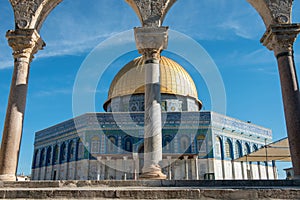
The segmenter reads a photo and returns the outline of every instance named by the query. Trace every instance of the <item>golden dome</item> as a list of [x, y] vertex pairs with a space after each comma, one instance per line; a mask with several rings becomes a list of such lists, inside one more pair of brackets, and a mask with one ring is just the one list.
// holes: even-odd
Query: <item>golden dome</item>
[[[160, 74], [161, 94], [171, 94], [175, 95], [188, 96], [196, 99], [201, 106], [201, 102], [198, 99], [197, 89], [194, 82], [191, 77], [183, 67], [176, 62], [168, 58], [162, 56], [160, 62]], [[143, 94], [145, 91], [144, 82], [145, 84], [145, 69], [143, 64], [142, 57], [138, 57], [124, 66], [118, 73], [113, 80], [110, 87], [108, 95], [108, 99], [104, 105], [105, 108], [112, 98], [135, 94]]]

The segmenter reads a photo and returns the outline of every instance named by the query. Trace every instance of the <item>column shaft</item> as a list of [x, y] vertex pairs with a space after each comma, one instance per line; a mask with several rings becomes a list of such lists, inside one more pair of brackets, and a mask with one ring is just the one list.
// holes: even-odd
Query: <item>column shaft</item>
[[161, 128], [162, 130], [161, 122], [161, 118], [160, 95], [160, 82], [159, 78], [160, 74], [159, 67], [159, 61], [156, 63], [145, 64], [145, 74], [146, 78], [145, 93], [145, 135], [144, 139], [145, 157], [145, 166], [153, 165], [157, 165], [162, 158], [162, 145]]
[[280, 56], [277, 58], [281, 84], [282, 95], [284, 107], [285, 116], [290, 148], [293, 165], [294, 173], [296, 178], [300, 179], [300, 120], [300, 96], [298, 83], [297, 76], [292, 53], [289, 53], [284, 56]]
[[144, 165], [142, 171], [141, 179], [166, 179], [166, 175], [161, 172], [161, 168], [158, 163], [162, 160], [162, 127], [160, 97], [161, 99], [160, 90], [160, 68], [159, 63], [161, 50], [166, 49], [167, 43], [167, 33], [168, 27], [144, 27], [142, 28], [135, 28], [135, 36], [137, 47], [139, 53], [143, 54], [144, 65], [145, 71], [145, 106], [144, 127], [145, 131], [144, 136]]
[[263, 37], [261, 41], [268, 49], [274, 51], [275, 55], [277, 58], [279, 72], [281, 85], [282, 94], [286, 124], [289, 139], [290, 149], [294, 172], [295, 176], [293, 177], [296, 179], [300, 179], [300, 122], [300, 97], [299, 88], [293, 54], [293, 45], [300, 31], [300, 24], [277, 24], [273, 25], [270, 25]]
[[153, 59], [147, 61], [150, 62], [145, 64], [145, 118], [144, 116], [145, 124], [144, 149], [144, 166], [142, 170], [143, 174], [141, 178], [151, 177], [153, 178], [157, 177], [159, 179], [163, 178], [164, 179], [167, 177], [161, 173], [161, 169], [159, 163], [162, 159], [162, 137], [161, 114], [161, 110], [160, 101], [161, 97], [160, 92], [160, 76], [159, 59]]
[[14, 51], [14, 70], [11, 85], [7, 109], [3, 133], [2, 138], [2, 142], [0, 152], [0, 180], [9, 181], [16, 181], [16, 173], [17, 169], [20, 146], [22, 134], [24, 117], [26, 102], [28, 82], [30, 63], [33, 57], [33, 54], [37, 52], [38, 49], [41, 49], [44, 44], [35, 30], [18, 30], [14, 31], [10, 31], [6, 34], [10, 45]]

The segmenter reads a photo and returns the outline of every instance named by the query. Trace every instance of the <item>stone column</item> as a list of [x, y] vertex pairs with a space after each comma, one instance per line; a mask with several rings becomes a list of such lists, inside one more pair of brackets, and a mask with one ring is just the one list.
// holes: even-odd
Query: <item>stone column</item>
[[184, 156], [185, 168], [185, 180], [189, 180], [189, 174], [188, 171], [189, 173], [188, 162], [188, 156]]
[[138, 167], [138, 160], [139, 162], [138, 157], [138, 153], [134, 153], [132, 154], [133, 164], [133, 179], [136, 180], [137, 180], [138, 176], [138, 171], [137, 173]]
[[281, 86], [284, 108], [287, 129], [294, 172], [295, 174], [295, 179], [300, 179], [300, 112], [300, 97], [299, 88], [296, 71], [293, 52], [293, 45], [295, 41], [300, 30], [300, 24], [283, 24], [281, 25], [271, 25], [266, 32], [261, 40], [261, 41], [268, 49], [273, 50], [277, 59], [279, 71]]
[[32, 29], [26, 29], [22, 30], [18, 29], [14, 31], [8, 31], [6, 35], [9, 45], [13, 48], [14, 65], [14, 69], [7, 109], [2, 139], [2, 143], [0, 153], [0, 180], [7, 181], [16, 181], [16, 172], [18, 164], [18, 159], [21, 140], [23, 125], [24, 114], [25, 110], [28, 82], [30, 63], [33, 58], [33, 55], [45, 45], [36, 30]]
[[172, 157], [171, 156], [167, 156], [168, 164], [168, 180], [172, 180]]
[[123, 166], [124, 178], [122, 179], [127, 180], [127, 176], [128, 168], [127, 164], [129, 163], [127, 163], [128, 157], [127, 156], [123, 156], [123, 159], [122, 163], [123, 161]]
[[143, 28], [135, 28], [135, 36], [137, 48], [142, 55], [143, 53], [143, 57], [145, 72], [145, 107], [144, 126], [145, 130], [144, 137], [144, 164], [140, 178], [145, 179], [166, 179], [166, 175], [161, 172], [161, 168], [159, 163], [162, 159], [162, 130], [161, 109], [160, 100], [161, 102], [160, 87], [160, 54], [162, 50], [166, 48], [167, 42], [167, 27], [158, 27], [154, 28], [150, 27], [145, 27]]
[[198, 155], [195, 155], [194, 158], [195, 166], [195, 170], [196, 180], [199, 180], [199, 173], [198, 160]]

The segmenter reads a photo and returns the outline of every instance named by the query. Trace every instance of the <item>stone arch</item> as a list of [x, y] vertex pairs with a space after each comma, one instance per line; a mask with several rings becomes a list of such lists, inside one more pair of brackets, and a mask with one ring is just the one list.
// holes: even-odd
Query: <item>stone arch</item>
[[49, 14], [58, 4], [62, 2], [62, 0], [42, 0], [26, 1], [10, 0], [10, 2], [13, 8], [15, 21], [16, 29], [35, 29], [39, 31], [43, 23]]
[[272, 0], [246, 0], [254, 7], [261, 17], [264, 23], [267, 28], [271, 25], [274, 24], [286, 24], [291, 23], [291, 19], [292, 7], [293, 0], [280, 0], [276, 1]]

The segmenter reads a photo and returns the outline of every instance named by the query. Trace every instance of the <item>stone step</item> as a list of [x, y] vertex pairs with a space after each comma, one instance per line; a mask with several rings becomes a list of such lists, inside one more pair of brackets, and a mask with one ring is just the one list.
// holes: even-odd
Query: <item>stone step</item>
[[13, 199], [88, 199], [111, 199], [115, 198], [122, 199], [300, 199], [300, 186], [299, 181], [52, 181], [32, 181], [30, 182], [2, 182], [0, 186], [0, 198]]

